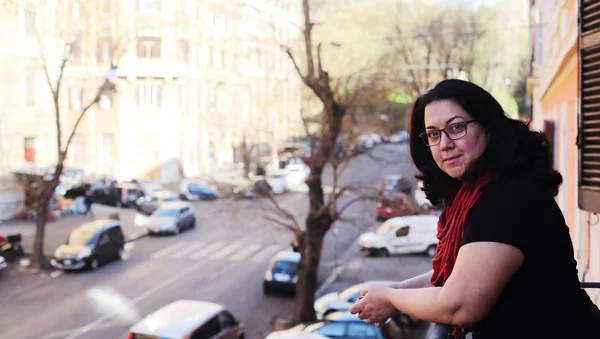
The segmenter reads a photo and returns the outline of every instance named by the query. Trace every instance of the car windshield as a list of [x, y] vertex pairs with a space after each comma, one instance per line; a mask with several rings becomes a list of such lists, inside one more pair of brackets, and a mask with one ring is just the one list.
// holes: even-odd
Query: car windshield
[[176, 209], [158, 209], [152, 214], [155, 216], [164, 216], [173, 217], [178, 215], [179, 211]]
[[83, 246], [88, 245], [92, 242], [95, 232], [85, 229], [81, 228], [83, 229], [77, 229], [71, 232], [68, 239], [68, 245], [77, 246]]
[[290, 275], [294, 275], [296, 273], [297, 269], [297, 263], [283, 260], [280, 260], [276, 262], [275, 263], [272, 270], [275, 273], [285, 273]]
[[360, 285], [354, 286], [347, 289], [341, 292], [339, 296], [341, 300], [346, 300], [350, 302], [355, 302], [360, 295], [360, 292], [363, 286], [362, 284]]
[[377, 229], [376, 234], [381, 235], [382, 235], [386, 234], [389, 230], [391, 226], [391, 223], [389, 222], [385, 222]]

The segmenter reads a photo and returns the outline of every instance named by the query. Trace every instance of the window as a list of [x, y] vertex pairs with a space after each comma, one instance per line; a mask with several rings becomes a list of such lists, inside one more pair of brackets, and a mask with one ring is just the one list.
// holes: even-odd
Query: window
[[77, 132], [73, 137], [71, 143], [69, 150], [69, 154], [67, 158], [72, 162], [72, 166], [79, 167], [83, 167], [86, 163], [83, 136]]
[[179, 108], [186, 110], [189, 108], [189, 90], [188, 88], [184, 86], [180, 86], [179, 89]]
[[219, 320], [218, 316], [215, 316], [195, 331], [192, 335], [190, 339], [205, 339], [210, 338], [219, 333], [221, 330], [220, 320]]
[[600, 88], [597, 84], [600, 80], [600, 22], [598, 18], [600, 14], [600, 8], [595, 1], [581, 1], [581, 16], [579, 22], [580, 41], [579, 45], [579, 61], [580, 67], [579, 82], [579, 131], [578, 135], [579, 159], [579, 207], [590, 212], [600, 213], [600, 114]]
[[157, 37], [138, 37], [137, 42], [137, 56], [141, 58], [161, 58], [161, 39]]
[[24, 140], [24, 159], [29, 162], [35, 163], [35, 138], [33, 137], [25, 137]]
[[184, 40], [180, 40], [182, 41], [179, 41], [179, 59], [184, 61], [187, 62], [188, 62], [189, 58], [189, 42]]
[[139, 12], [143, 13], [144, 14], [158, 14], [160, 11], [160, 1], [162, 0], [138, 0], [139, 6]]
[[212, 27], [216, 26], [216, 19], [217, 17], [215, 12], [213, 11], [209, 11], [208, 14], [208, 21]]
[[345, 323], [343, 322], [330, 322], [320, 327], [313, 331], [313, 332], [318, 333], [324, 336], [329, 337], [335, 338], [336, 337], [344, 337], [345, 333]]
[[378, 338], [377, 332], [378, 330], [372, 325], [364, 323], [356, 322], [349, 322], [348, 325], [348, 337], [357, 338]]
[[102, 9], [101, 7], [102, 12], [106, 13], [110, 13], [111, 11], [111, 1], [113, 0], [102, 0]]
[[162, 88], [157, 85], [148, 83], [146, 84], [138, 85], [138, 107], [156, 107], [154, 108], [160, 107], [161, 101], [161, 94]]
[[216, 110], [217, 103], [217, 99], [216, 88], [214, 87], [212, 88], [211, 88], [208, 94], [208, 106], [209, 110]]
[[23, 12], [24, 17], [25, 27], [25, 34], [29, 36], [32, 36], [36, 34], [36, 22], [37, 12], [36, 5], [32, 2], [27, 2], [24, 8], [24, 14]]
[[102, 110], [108, 110], [112, 108], [112, 96], [109, 94], [101, 94], [100, 99], [98, 103], [99, 108]]
[[396, 237], [403, 237], [408, 235], [409, 233], [409, 226], [404, 226], [400, 228], [396, 231]]
[[78, 2], [76, 1], [72, 3], [71, 10], [71, 19], [74, 21], [79, 21], [79, 20], [81, 16], [81, 4]]
[[220, 314], [222, 322], [224, 328], [228, 328], [233, 327], [237, 325], [237, 323], [233, 315], [226, 311], [224, 311], [220, 313]]
[[75, 86], [70, 87], [69, 92], [69, 106], [71, 110], [80, 110], [82, 107], [82, 91], [81, 87], [75, 85]]
[[27, 71], [26, 87], [25, 91], [26, 95], [26, 105], [29, 106], [33, 106], [35, 105], [36, 97], [36, 73], [35, 69], [31, 69]]
[[555, 122], [552, 120], [545, 120], [544, 123], [544, 132], [547, 140], [549, 144], [550, 154], [550, 162], [555, 166], [554, 162], [555, 146]]
[[186, 15], [187, 11], [186, 4], [187, 6], [186, 0], [179, 0], [177, 6], [178, 4], [178, 11], [179, 15], [184, 16]]
[[97, 40], [97, 54], [96, 56], [98, 64], [107, 64], [111, 62], [112, 58], [112, 37], [104, 37]]
[[81, 39], [77, 39], [77, 41], [71, 45], [70, 56], [71, 54], [71, 62], [76, 65], [80, 65], [82, 60], [81, 45]]

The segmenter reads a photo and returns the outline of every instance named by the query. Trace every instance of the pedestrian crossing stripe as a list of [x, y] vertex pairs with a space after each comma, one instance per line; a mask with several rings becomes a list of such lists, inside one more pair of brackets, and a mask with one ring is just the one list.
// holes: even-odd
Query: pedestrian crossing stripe
[[189, 255], [189, 259], [196, 260], [205, 258], [205, 256], [217, 250], [223, 246], [223, 242], [216, 242], [203, 249], [196, 253], [190, 256]]
[[199, 250], [206, 246], [206, 244], [202, 242], [197, 242], [180, 251], [175, 253], [176, 254], [171, 255], [171, 258], [175, 259], [182, 258], [193, 253], [194, 253]]
[[185, 246], [186, 242], [185, 241], [181, 241], [169, 246], [162, 249], [152, 255], [152, 258], [157, 259], [169, 254]]
[[204, 242], [189, 242], [183, 241], [175, 243], [158, 251], [151, 256], [152, 259], [178, 259], [203, 260], [251, 261], [256, 262], [263, 262], [282, 249], [280, 245], [271, 244], [266, 246], [262, 244], [245, 244], [243, 240], [239, 240], [228, 245], [222, 242], [216, 242], [211, 244]]

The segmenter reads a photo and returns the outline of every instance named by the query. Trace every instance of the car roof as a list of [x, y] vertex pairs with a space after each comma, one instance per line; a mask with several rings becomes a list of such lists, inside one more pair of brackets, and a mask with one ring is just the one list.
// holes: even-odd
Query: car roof
[[166, 190], [158, 190], [160, 191], [155, 191], [150, 194], [150, 195], [158, 197], [165, 197], [178, 196], [178, 194], [174, 192]]
[[352, 321], [363, 322], [363, 320], [359, 319], [357, 314], [351, 314], [350, 312], [346, 311], [340, 311], [338, 312], [334, 312], [326, 316], [325, 319], [327, 321]]
[[422, 215], [403, 216], [399, 217], [395, 217], [388, 220], [392, 225], [415, 224], [429, 223], [433, 223], [437, 224], [438, 216], [422, 214]]
[[148, 315], [138, 323], [131, 327], [130, 331], [135, 333], [156, 335], [162, 337], [174, 338], [183, 336], [194, 330], [217, 314], [226, 309], [221, 305], [204, 301], [182, 299], [171, 303], [163, 307]]
[[276, 254], [273, 259], [273, 261], [279, 261], [300, 262], [301, 257], [300, 253], [292, 251], [286, 250], [285, 251], [281, 251]]
[[185, 201], [174, 201], [172, 202], [166, 202], [160, 205], [157, 210], [166, 209], [179, 209], [185, 207], [191, 207], [193, 206], [189, 203]]
[[107, 229], [118, 226], [120, 226], [120, 221], [112, 219], [100, 219], [91, 221], [76, 227], [73, 231], [79, 230], [80, 231], [92, 232], [95, 233], [102, 230]]

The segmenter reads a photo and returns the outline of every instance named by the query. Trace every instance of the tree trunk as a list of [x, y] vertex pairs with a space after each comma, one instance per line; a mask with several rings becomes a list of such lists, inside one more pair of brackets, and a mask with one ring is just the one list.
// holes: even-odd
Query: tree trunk
[[34, 245], [31, 263], [30, 262], [30, 266], [34, 268], [41, 268], [45, 267], [47, 263], [44, 253], [44, 245], [45, 233], [46, 219], [48, 211], [49, 197], [52, 197], [46, 193], [48, 187], [44, 187], [35, 208], [37, 216], [36, 223], [36, 231], [34, 239]]
[[315, 292], [317, 288], [319, 268], [323, 244], [324, 235], [333, 222], [327, 212], [321, 214], [308, 217], [306, 221], [306, 231], [304, 234], [303, 246], [301, 248], [302, 258], [299, 267], [299, 276], [298, 283], [296, 287], [296, 299], [293, 323], [302, 323], [314, 321], [316, 317], [314, 306], [315, 298]]

